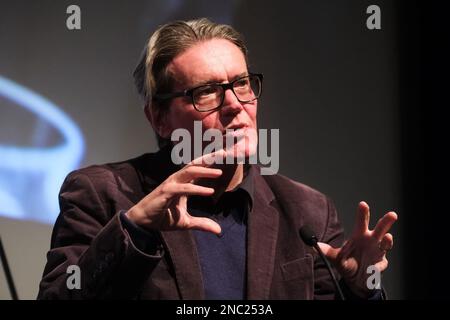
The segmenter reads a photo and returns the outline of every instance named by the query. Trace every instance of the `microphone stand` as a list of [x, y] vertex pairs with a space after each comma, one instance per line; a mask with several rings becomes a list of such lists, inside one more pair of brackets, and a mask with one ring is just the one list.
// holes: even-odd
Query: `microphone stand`
[[9, 267], [2, 241], [0, 236], [0, 254], [1, 260], [4, 270], [10, 293], [12, 298], [12, 300], [18, 300], [18, 297], [14, 283]]

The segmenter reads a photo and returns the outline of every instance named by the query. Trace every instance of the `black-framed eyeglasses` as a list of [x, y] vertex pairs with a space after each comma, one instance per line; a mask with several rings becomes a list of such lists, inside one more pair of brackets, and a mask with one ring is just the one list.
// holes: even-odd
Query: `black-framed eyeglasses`
[[238, 100], [243, 103], [247, 103], [256, 100], [261, 96], [262, 88], [263, 75], [251, 73], [248, 75], [237, 79], [229, 83], [217, 83], [202, 85], [197, 87], [174, 93], [160, 94], [155, 94], [154, 99], [158, 101], [172, 99], [178, 97], [187, 96], [191, 98], [193, 106], [197, 111], [202, 112], [212, 111], [220, 108], [223, 104], [226, 90], [231, 89]]

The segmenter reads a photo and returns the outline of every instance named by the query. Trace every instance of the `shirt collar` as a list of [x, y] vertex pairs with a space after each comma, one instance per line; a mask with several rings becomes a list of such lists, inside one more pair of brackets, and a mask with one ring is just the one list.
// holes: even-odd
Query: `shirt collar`
[[254, 182], [255, 170], [252, 170], [252, 166], [250, 165], [244, 165], [244, 177], [242, 181], [237, 187], [230, 191], [228, 192], [235, 192], [239, 190], [241, 190], [245, 192], [249, 199], [249, 207], [250, 211], [253, 206], [254, 198]]

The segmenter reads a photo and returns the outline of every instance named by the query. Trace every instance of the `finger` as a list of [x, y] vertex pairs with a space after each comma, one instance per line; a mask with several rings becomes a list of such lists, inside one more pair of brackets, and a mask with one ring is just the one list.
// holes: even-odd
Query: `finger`
[[375, 264], [375, 266], [379, 272], [382, 272], [386, 270], [388, 266], [388, 260], [384, 257], [382, 260]]
[[334, 248], [328, 244], [326, 243], [318, 242], [318, 245], [324, 254], [330, 261], [335, 262], [341, 249], [339, 248]]
[[201, 186], [190, 183], [168, 183], [162, 188], [162, 192], [169, 195], [169, 196], [180, 195], [190, 195], [209, 196], [213, 194], [214, 194], [215, 190], [213, 188]]
[[225, 158], [226, 154], [225, 150], [221, 149], [212, 153], [206, 154], [191, 161], [188, 165], [193, 166], [209, 166], [216, 163], [221, 164], [223, 164], [223, 159]]
[[184, 196], [181, 196], [178, 202], [178, 207], [185, 208], [187, 208], [187, 196], [183, 195]]
[[363, 201], [361, 201], [358, 205], [354, 230], [353, 233], [355, 235], [359, 235], [363, 234], [368, 231], [369, 225], [370, 215], [370, 211], [369, 207], [367, 203]]
[[221, 229], [220, 225], [211, 219], [207, 218], [199, 217], [191, 217], [190, 221], [189, 222], [188, 229], [194, 229], [204, 231], [211, 232], [218, 235], [221, 233]]
[[379, 244], [379, 248], [383, 251], [388, 251], [392, 249], [393, 247], [393, 238], [392, 234], [388, 233], [386, 233], [382, 239]]
[[376, 241], [381, 241], [381, 240], [384, 236], [390, 229], [397, 219], [397, 214], [394, 212], [389, 212], [383, 216], [378, 222], [374, 229], [372, 234], [374, 238], [378, 240]]
[[223, 170], [204, 167], [192, 166], [187, 166], [174, 174], [175, 179], [179, 182], [187, 182], [192, 181], [199, 178], [216, 178], [222, 175], [222, 171]]

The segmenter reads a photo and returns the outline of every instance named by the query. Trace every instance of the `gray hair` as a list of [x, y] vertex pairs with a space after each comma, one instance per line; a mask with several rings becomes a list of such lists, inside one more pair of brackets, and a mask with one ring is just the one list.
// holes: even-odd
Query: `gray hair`
[[[174, 58], [196, 44], [200, 42], [216, 38], [228, 40], [237, 46], [242, 52], [248, 63], [248, 52], [243, 39], [242, 35], [229, 25], [223, 24], [217, 24], [205, 18], [186, 21], [179, 21], [171, 22], [161, 26], [151, 35], [133, 75], [138, 92], [145, 102], [150, 108], [159, 107], [163, 113], [168, 104], [163, 103], [153, 104], [153, 97], [158, 93], [168, 93], [172, 89], [173, 83], [173, 79], [167, 67]], [[161, 137], [156, 133], [158, 140], [158, 144], [160, 148], [167, 144], [170, 140]]]

